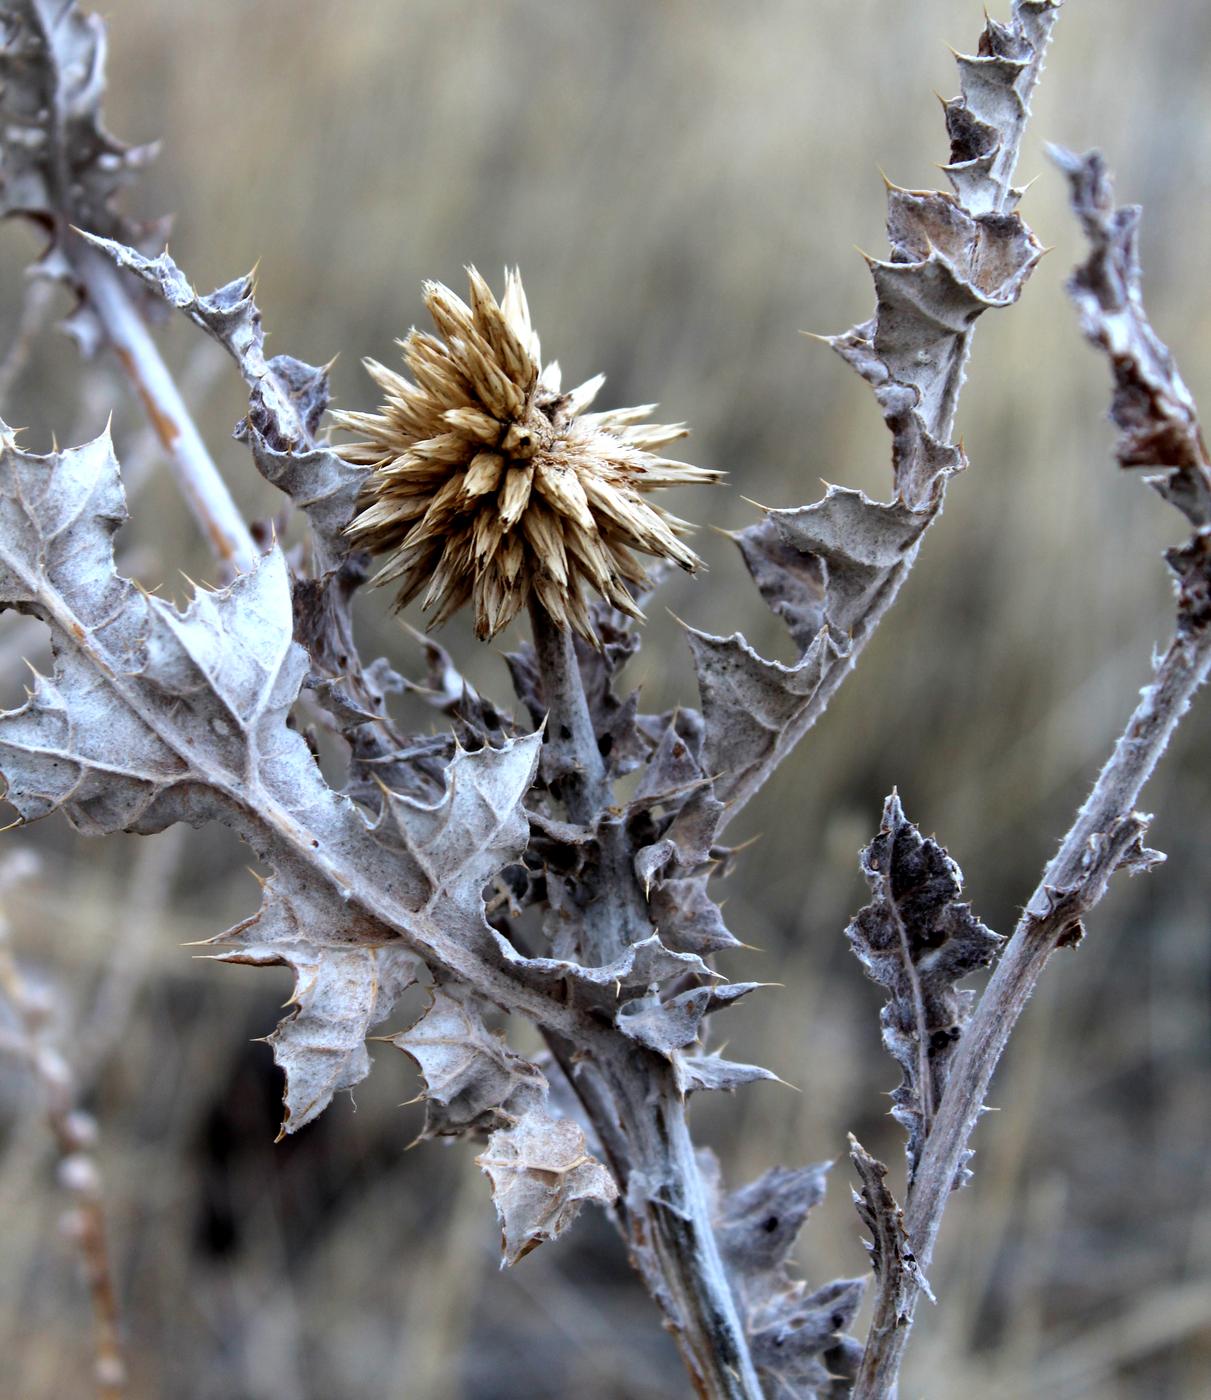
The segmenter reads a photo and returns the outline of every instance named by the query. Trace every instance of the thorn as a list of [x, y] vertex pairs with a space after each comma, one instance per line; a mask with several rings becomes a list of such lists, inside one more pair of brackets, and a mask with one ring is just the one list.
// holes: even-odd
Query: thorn
[[741, 495], [740, 499], [757, 509], [767, 514], [778, 508], [769, 507], [751, 498]]
[[764, 832], [758, 832], [743, 842], [729, 849], [731, 854], [735, 854], [744, 851], [757, 844], [764, 836]]

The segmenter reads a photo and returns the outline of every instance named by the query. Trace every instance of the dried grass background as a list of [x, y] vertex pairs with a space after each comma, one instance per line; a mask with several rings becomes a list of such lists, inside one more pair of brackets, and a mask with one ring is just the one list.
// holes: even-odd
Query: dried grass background
[[[421, 319], [420, 281], [520, 264], [543, 340], [571, 383], [606, 370], [602, 407], [659, 398], [665, 418], [691, 422], [691, 460], [730, 472], [727, 486], [678, 496], [673, 508], [724, 528], [751, 521], [742, 495], [776, 506], [812, 500], [821, 478], [885, 491], [887, 438], [864, 386], [798, 330], [836, 331], [867, 315], [873, 295], [854, 245], [883, 249], [881, 167], [901, 185], [932, 185], [945, 150], [934, 90], [955, 88], [945, 41], [967, 44], [981, 20], [972, 0], [561, 0], [352, 0], [346, 5], [110, 0], [110, 127], [124, 138], [165, 142], [131, 209], [178, 212], [172, 252], [200, 288], [222, 283], [256, 262], [272, 348], [320, 362], [341, 351], [333, 382], [343, 408], [374, 407], [360, 354], [394, 362], [393, 338]], [[1061, 281], [1082, 250], [1040, 140], [1105, 147], [1126, 198], [1146, 204], [1143, 248], [1151, 315], [1211, 412], [1211, 108], [1211, 10], [1196, 0], [1068, 0], [1023, 156], [1027, 216], [1052, 253], [1015, 309], [982, 322], [959, 420], [971, 462], [900, 601], [825, 719], [745, 815], [736, 836], [764, 833], [730, 884], [731, 927], [764, 953], [736, 955], [726, 971], [783, 983], [728, 1015], [735, 1056], [771, 1065], [803, 1092], [764, 1085], [695, 1108], [695, 1125], [737, 1176], [842, 1154], [847, 1128], [899, 1168], [901, 1145], [882, 1098], [897, 1076], [878, 1046], [878, 997], [843, 944], [844, 923], [865, 897], [855, 859], [894, 783], [911, 817], [950, 846], [980, 916], [1005, 933], [1128, 711], [1171, 612], [1159, 550], [1173, 536], [1165, 506], [1111, 465], [1105, 365], [1082, 344]], [[235, 840], [217, 829], [86, 844], [58, 822], [6, 838], [41, 850], [44, 873], [11, 904], [18, 950], [58, 988], [65, 1036], [100, 1121], [115, 1262], [126, 1306], [134, 1396], [197, 1400], [471, 1400], [682, 1396], [686, 1386], [671, 1344], [600, 1219], [500, 1276], [489, 1196], [464, 1147], [405, 1149], [419, 1126], [409, 1061], [384, 1048], [370, 1081], [296, 1138], [275, 1148], [278, 1089], [264, 1035], [289, 985], [196, 961], [181, 946], [250, 911], [257, 895]], [[942, 1305], [921, 1315], [903, 1389], [905, 1396], [1197, 1397], [1211, 1392], [1211, 697], [1205, 696], [1145, 797], [1170, 864], [1107, 899], [1079, 951], [1059, 954], [993, 1085], [994, 1115], [978, 1129], [975, 1188], [951, 1204], [932, 1281]], [[0, 1063], [0, 1397], [45, 1400], [88, 1393], [89, 1322], [34, 1095], [14, 1065]], [[180, 598], [209, 565], [112, 367], [82, 368], [71, 344], [48, 332], [2, 407], [37, 449], [95, 434], [112, 408], [118, 453], [147, 467], [124, 538], [140, 579]], [[653, 708], [690, 694], [688, 657], [661, 605], [716, 632], [740, 626], [769, 655], [783, 643], [727, 540], [701, 532], [707, 577], [669, 581], [634, 669]], [[217, 349], [175, 323], [162, 336], [236, 495], [254, 516], [280, 508], [228, 432], [242, 410], [241, 386]], [[801, 1261], [814, 1279], [864, 1268], [842, 1165], [805, 1235]], [[499, 647], [476, 646], [464, 615], [442, 637], [493, 696], [509, 695]], [[0, 325], [17, 325], [29, 234], [0, 228]], [[367, 651], [416, 668], [416, 649], [375, 595], [363, 607]], [[6, 617], [0, 647], [5, 702], [20, 696], [22, 654], [38, 646]]]

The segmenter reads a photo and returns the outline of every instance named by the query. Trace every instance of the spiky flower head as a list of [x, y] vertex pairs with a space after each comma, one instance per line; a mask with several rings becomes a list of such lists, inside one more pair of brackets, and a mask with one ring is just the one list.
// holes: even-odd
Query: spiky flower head
[[400, 608], [428, 587], [424, 602], [435, 626], [472, 601], [477, 635], [489, 639], [533, 599], [560, 625], [593, 640], [585, 591], [593, 590], [631, 616], [642, 616], [627, 585], [643, 585], [645, 573], [636, 551], [695, 570], [701, 562], [681, 539], [690, 526], [645, 498], [660, 487], [716, 480], [720, 474], [667, 459], [659, 451], [687, 434], [684, 425], [659, 426], [645, 422], [655, 406], [586, 413], [604, 381], [601, 375], [564, 393], [557, 362], [543, 366], [519, 273], [510, 272], [499, 304], [482, 277], [471, 267], [469, 305], [442, 284], [425, 283], [424, 297], [438, 334], [413, 330], [401, 344], [410, 379], [371, 360], [365, 364], [385, 396], [379, 414], [336, 413], [333, 421], [363, 439], [338, 449], [347, 460], [372, 467], [350, 534], [357, 545], [389, 558], [375, 582], [397, 584]]

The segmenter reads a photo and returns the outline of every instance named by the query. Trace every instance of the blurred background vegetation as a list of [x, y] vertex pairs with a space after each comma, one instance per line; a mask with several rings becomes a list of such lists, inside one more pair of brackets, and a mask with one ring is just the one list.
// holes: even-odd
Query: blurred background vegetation
[[[755, 518], [743, 497], [788, 506], [816, 498], [821, 478], [886, 493], [889, 443], [866, 387], [800, 330], [838, 331], [869, 315], [873, 295], [855, 245], [882, 252], [882, 180], [933, 187], [946, 148], [936, 101], [957, 87], [945, 43], [970, 46], [981, 18], [975, 0], [350, 0], [344, 3], [110, 0], [110, 128], [126, 140], [163, 139], [163, 154], [127, 202], [131, 213], [176, 212], [172, 253], [201, 289], [225, 282], [255, 263], [272, 349], [334, 366], [338, 402], [371, 406], [361, 354], [393, 360], [393, 339], [422, 317], [420, 280], [520, 264], [543, 341], [573, 382], [604, 369], [603, 406], [652, 400], [692, 425], [691, 460], [728, 469], [728, 483], [677, 503], [702, 523], [733, 529]], [[981, 321], [959, 423], [971, 461], [896, 608], [823, 721], [737, 825], [735, 837], [762, 834], [729, 882], [729, 923], [762, 953], [736, 953], [726, 971], [781, 984], [727, 1015], [733, 1054], [770, 1065], [802, 1091], [766, 1085], [695, 1106], [695, 1126], [737, 1183], [773, 1164], [843, 1157], [847, 1129], [901, 1170], [902, 1148], [884, 1096], [898, 1076], [878, 1045], [878, 995], [847, 950], [842, 929], [866, 897], [855, 860], [894, 784], [914, 821], [950, 846], [980, 916], [1006, 933], [1134, 701], [1172, 614], [1160, 549], [1179, 536], [1176, 515], [1111, 463], [1106, 367], [1082, 343], [1061, 283], [1082, 249], [1042, 139], [1107, 150], [1125, 198], [1146, 204], [1143, 249], [1152, 319], [1211, 406], [1211, 9], [1197, 0], [1068, 0], [1023, 153], [1027, 219], [1053, 248], [1016, 308]], [[296, 1138], [275, 1146], [279, 1087], [265, 1046], [289, 978], [196, 962], [182, 946], [244, 916], [257, 901], [242, 849], [221, 829], [86, 844], [59, 821], [4, 838], [39, 850], [42, 876], [8, 899], [18, 952], [57, 997], [63, 1039], [100, 1122], [113, 1255], [127, 1315], [133, 1396], [210, 1400], [490, 1400], [494, 1397], [674, 1397], [686, 1392], [676, 1355], [603, 1220], [589, 1220], [506, 1275], [496, 1273], [496, 1224], [468, 1144], [405, 1151], [420, 1123], [410, 1060], [384, 1048], [371, 1079]], [[1145, 880], [1118, 883], [1078, 950], [1058, 955], [999, 1072], [977, 1140], [976, 1186], [952, 1202], [932, 1280], [941, 1305], [920, 1315], [904, 1395], [1180, 1397], [1211, 1394], [1211, 911], [1211, 703], [1204, 697], [1145, 797], [1169, 863]], [[35, 1093], [16, 1064], [0, 1061], [0, 1396], [41, 1400], [87, 1394], [89, 1320]], [[104, 357], [88, 366], [50, 329], [0, 409], [37, 450], [95, 435], [113, 410], [116, 448], [133, 469], [133, 519], [121, 538], [129, 571], [178, 599], [210, 566], [126, 388]], [[766, 655], [788, 652], [727, 539], [703, 529], [706, 578], [669, 581], [632, 672], [651, 709], [693, 698], [687, 654], [663, 606], [716, 632], [741, 627]], [[161, 337], [238, 500], [257, 518], [281, 508], [230, 435], [244, 392], [220, 351], [173, 321]], [[815, 1282], [865, 1268], [842, 1162], [799, 1250]], [[0, 340], [16, 331], [33, 237], [0, 228]], [[374, 594], [362, 607], [366, 649], [419, 674], [417, 649]], [[501, 648], [476, 647], [462, 616], [441, 637], [490, 695], [509, 700]], [[0, 635], [5, 703], [15, 703], [38, 637], [9, 616]]]

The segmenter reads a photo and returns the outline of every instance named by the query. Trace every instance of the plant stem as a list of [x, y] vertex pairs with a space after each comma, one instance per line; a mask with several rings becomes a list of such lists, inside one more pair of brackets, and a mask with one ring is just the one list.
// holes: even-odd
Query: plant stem
[[[1191, 636], [1175, 638], [1103, 769], [1089, 797], [1040, 880], [963, 1035], [905, 1208], [906, 1229], [921, 1270], [929, 1268], [941, 1221], [965, 1148], [979, 1116], [996, 1066], [1051, 954], [1087, 911], [1100, 900], [1116, 867], [1144, 826], [1133, 810], [1141, 791], [1193, 697], [1211, 671], [1211, 625], [1205, 625]], [[898, 1327], [884, 1336], [878, 1357], [863, 1372], [870, 1380], [854, 1389], [854, 1400], [878, 1400], [893, 1393], [919, 1291], [913, 1290]]]
[[560, 628], [536, 599], [530, 606], [533, 641], [548, 715], [545, 743], [550, 745], [561, 775], [558, 794], [571, 821], [587, 826], [595, 822], [609, 804], [610, 789], [604, 761], [599, 749], [570, 632]]
[[[101, 1175], [94, 1156], [96, 1124], [79, 1108], [77, 1078], [50, 1036], [48, 1025], [50, 1009], [43, 996], [31, 991], [21, 973], [8, 943], [8, 923], [0, 915], [0, 1000], [8, 1003], [16, 1023], [16, 1035], [11, 1047], [28, 1061], [42, 1092], [47, 1124], [54, 1139], [59, 1162], [59, 1182], [73, 1202], [63, 1219], [65, 1230], [78, 1252], [93, 1312], [94, 1378], [98, 1400], [123, 1400], [127, 1393], [127, 1374], [123, 1353], [121, 1308], [108, 1249]], [[17, 851], [0, 873], [0, 884], [21, 876], [24, 853]]]
[[[669, 1321], [698, 1394], [711, 1400], [761, 1400], [762, 1392], [718, 1246], [682, 1099], [668, 1061], [620, 1035], [591, 1069], [607, 1093], [594, 1092], [585, 1075], [571, 1073], [569, 1079], [606, 1149], [621, 1190], [620, 1210], [633, 1261]], [[611, 782], [597, 742], [572, 639], [536, 602], [531, 608], [534, 646], [548, 712], [547, 735], [561, 799], [570, 820], [595, 832], [599, 856], [595, 887], [583, 917], [581, 956], [598, 964], [616, 959], [632, 943], [652, 933], [644, 898], [634, 873], [625, 826], [613, 815]]]
[[[1148, 820], [1133, 808], [1194, 695], [1211, 673], [1211, 465], [1193, 400], [1169, 352], [1151, 328], [1142, 304], [1136, 238], [1139, 210], [1114, 208], [1110, 176], [1097, 152], [1081, 158], [1054, 148], [1051, 155], [1070, 180], [1072, 204], [1091, 245], [1089, 258], [1069, 280], [1068, 289], [1078, 307], [1086, 338], [1108, 355], [1116, 379], [1111, 415], [1119, 429], [1118, 457], [1122, 465], [1155, 467], [1159, 474], [1146, 480], [1195, 526], [1189, 544], [1167, 555], [1179, 582], [1176, 633], [1088, 797], [1034, 891], [962, 1037], [906, 1203], [905, 1226], [919, 1267], [928, 1268], [945, 1207], [1000, 1056], [1052, 952], [1079, 935], [1081, 917], [1101, 899], [1115, 870], [1125, 863], [1140, 868], [1161, 858], [1139, 847]], [[912, 1280], [892, 1332], [870, 1340], [855, 1395], [866, 1400], [893, 1394], [920, 1287]]]
[[259, 556], [255, 543], [182, 398], [173, 379], [143, 321], [129, 299], [118, 272], [75, 234], [71, 234], [71, 257], [92, 306], [104, 328], [109, 343], [132, 384], [169, 459], [184, 498], [217, 562], [229, 575], [253, 569]]

